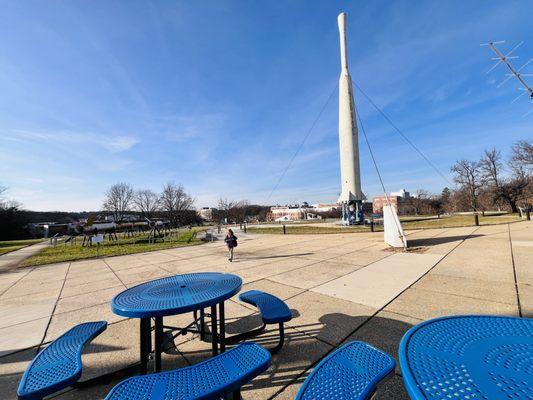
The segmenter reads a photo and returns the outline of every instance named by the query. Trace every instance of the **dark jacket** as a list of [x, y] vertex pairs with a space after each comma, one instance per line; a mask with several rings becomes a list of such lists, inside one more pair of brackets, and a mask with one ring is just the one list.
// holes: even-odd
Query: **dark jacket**
[[229, 236], [231, 235], [226, 235], [225, 240], [225, 242], [229, 249], [237, 246], [237, 238], [235, 235]]

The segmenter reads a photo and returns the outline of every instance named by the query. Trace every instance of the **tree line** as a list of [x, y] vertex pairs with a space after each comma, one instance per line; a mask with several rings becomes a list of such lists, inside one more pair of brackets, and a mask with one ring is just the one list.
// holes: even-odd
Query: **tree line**
[[149, 189], [141, 189], [135, 190], [133, 186], [127, 183], [122, 182], [112, 185], [105, 193], [105, 197], [102, 206], [102, 211], [112, 216], [115, 222], [123, 222], [127, 215], [134, 213], [141, 218], [165, 218], [169, 220], [171, 225], [175, 227], [187, 224], [195, 224], [202, 223], [193, 208], [194, 202], [194, 198], [187, 193], [182, 185], [171, 182], [164, 185], [160, 193], [157, 193]]
[[533, 197], [533, 142], [522, 140], [512, 146], [510, 158], [504, 160], [500, 151], [494, 148], [484, 151], [479, 160], [459, 160], [450, 168], [454, 175], [454, 181], [458, 186], [458, 191], [464, 202], [468, 202], [468, 208], [474, 212], [495, 207], [513, 212], [518, 212], [518, 207], [529, 208]]
[[247, 200], [229, 200], [226, 198], [219, 198], [217, 205], [217, 207], [212, 210], [212, 220], [220, 224], [229, 223], [239, 223], [254, 221], [265, 221], [267, 215], [270, 210], [270, 206], [252, 204]]
[[403, 214], [440, 214], [444, 212], [462, 212], [466, 211], [481, 212], [488, 210], [503, 210], [517, 213], [520, 207], [526, 209], [530, 208], [533, 200], [533, 142], [525, 140], [517, 141], [512, 147], [510, 156], [505, 160], [500, 151], [494, 148], [485, 150], [478, 160], [461, 159], [455, 162], [451, 169], [456, 187], [452, 189], [445, 187], [440, 195], [430, 195], [428, 191], [421, 189], [417, 190], [414, 195], [405, 201], [403, 208]]

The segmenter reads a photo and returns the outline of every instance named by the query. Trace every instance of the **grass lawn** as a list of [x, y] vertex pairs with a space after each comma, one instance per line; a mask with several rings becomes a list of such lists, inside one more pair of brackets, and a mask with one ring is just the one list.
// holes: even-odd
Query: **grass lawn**
[[[417, 229], [444, 228], [474, 226], [474, 217], [471, 215], [462, 215], [442, 216], [438, 218], [434, 216], [408, 216], [400, 218], [404, 229], [408, 230]], [[370, 227], [366, 226], [352, 226], [348, 227], [338, 226], [322, 226], [295, 223], [286, 225], [286, 234], [313, 234], [346, 233], [370, 232]], [[490, 225], [520, 221], [519, 214], [511, 214], [504, 213], [482, 216], [480, 213], [479, 218], [480, 225]], [[273, 227], [267, 227], [263, 228], [257, 227], [249, 227], [248, 231], [255, 233], [276, 234], [283, 234], [283, 225]], [[383, 226], [377, 224], [374, 228], [375, 231], [383, 231]]]
[[13, 251], [17, 250], [32, 244], [38, 243], [43, 241], [45, 239], [39, 238], [41, 239], [16, 240], [10, 241], [0, 241], [0, 255]]
[[[106, 238], [99, 248], [98, 253], [99, 256], [110, 256], [123, 255], [178, 247], [196, 245], [201, 243], [201, 240], [197, 238], [197, 232], [203, 228], [194, 228], [190, 231], [181, 232], [169, 238], [167, 237], [164, 242], [158, 241], [155, 243], [148, 243], [148, 234], [144, 233], [138, 236], [128, 238], [121, 235], [120, 234], [117, 241], [110, 241]], [[97, 257], [97, 246], [82, 246], [83, 238], [79, 237], [74, 245], [61, 242], [55, 247], [47, 247], [37, 254], [23, 261], [21, 265], [22, 267], [69, 261], [91, 258]]]
[[[442, 216], [441, 218], [431, 217], [422, 217], [418, 218], [408, 217], [401, 218], [402, 226], [406, 229], [442, 228], [474, 226], [474, 216], [471, 214], [465, 215]], [[500, 224], [519, 221], [520, 219], [519, 214], [500, 213], [502, 214], [486, 214], [486, 216], [479, 215], [479, 221], [480, 225], [489, 225]]]

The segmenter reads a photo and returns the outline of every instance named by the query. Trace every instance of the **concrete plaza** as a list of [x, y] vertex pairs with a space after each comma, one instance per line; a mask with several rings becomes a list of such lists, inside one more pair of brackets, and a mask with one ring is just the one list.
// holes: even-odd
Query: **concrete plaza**
[[[76, 324], [84, 321], [107, 320], [110, 327], [85, 349], [83, 379], [123, 368], [138, 361], [139, 320], [117, 317], [110, 309], [111, 298], [124, 289], [145, 281], [181, 273], [212, 271], [236, 273], [244, 280], [242, 291], [260, 289], [286, 300], [295, 317], [287, 325], [285, 346], [272, 360], [270, 369], [243, 388], [243, 399], [293, 399], [301, 383], [317, 362], [345, 341], [364, 340], [397, 357], [398, 344], [403, 334], [412, 326], [426, 319], [453, 314], [493, 314], [533, 317], [533, 224], [528, 222], [491, 226], [407, 231], [410, 245], [415, 248], [407, 253], [390, 251], [383, 242], [381, 233], [356, 233], [313, 235], [248, 235], [237, 232], [240, 239], [233, 264], [227, 260], [225, 247], [221, 241], [192, 247], [29, 268], [0, 274], [0, 399], [15, 399], [17, 386], [23, 371], [41, 346], [49, 342]], [[210, 356], [210, 345], [188, 334], [175, 340], [176, 348], [168, 350], [164, 357], [164, 369], [171, 369], [196, 363]], [[227, 333], [232, 334], [259, 325], [260, 321], [255, 309], [234, 299], [226, 303]], [[117, 381], [84, 389], [70, 389], [58, 395], [59, 399], [102, 399]], [[401, 372], [397, 367], [396, 375], [383, 386], [376, 399], [407, 399], [402, 383]], [[276, 332], [266, 331], [256, 341], [269, 347], [277, 341]], [[190, 314], [169, 318], [169, 322], [187, 322]]]

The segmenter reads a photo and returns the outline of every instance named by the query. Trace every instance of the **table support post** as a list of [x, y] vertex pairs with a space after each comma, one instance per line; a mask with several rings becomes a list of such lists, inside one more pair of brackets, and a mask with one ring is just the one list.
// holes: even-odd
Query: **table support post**
[[155, 317], [155, 348], [154, 355], [155, 361], [154, 368], [154, 372], [161, 372], [161, 355], [162, 351], [163, 331], [163, 321], [162, 317]]
[[226, 347], [225, 338], [225, 316], [224, 301], [222, 301], [219, 305], [219, 311], [220, 331], [219, 339], [220, 347], [220, 352], [223, 353], [225, 352], [225, 345]]
[[200, 338], [202, 341], [205, 340], [205, 310], [202, 308], [200, 311]]
[[149, 354], [151, 350], [151, 322], [150, 318], [140, 318], [140, 363], [141, 361], [140, 370], [140, 374], [146, 374]]
[[212, 354], [213, 356], [218, 355], [218, 343], [217, 322], [217, 309], [216, 305], [212, 306], [211, 307], [211, 328], [212, 350]]

